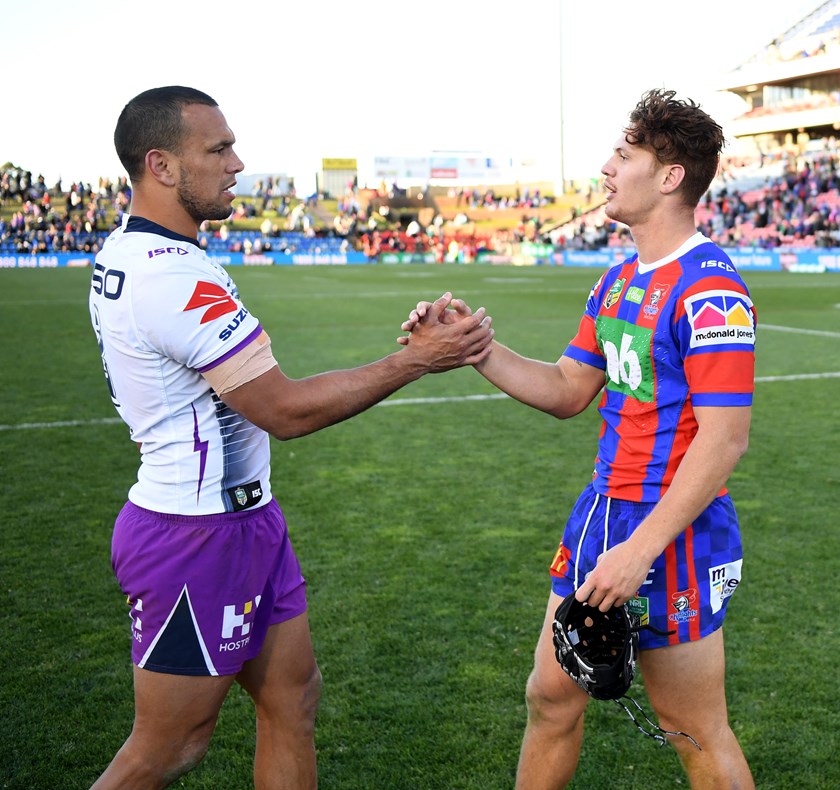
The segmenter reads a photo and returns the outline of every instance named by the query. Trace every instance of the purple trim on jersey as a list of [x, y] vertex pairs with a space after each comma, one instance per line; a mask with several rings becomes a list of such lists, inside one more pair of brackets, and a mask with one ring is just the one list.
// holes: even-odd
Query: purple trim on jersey
[[201, 374], [216, 367], [237, 353], [243, 348], [257, 338], [263, 330], [260, 324], [253, 331], [234, 347], [223, 355], [209, 364], [195, 369]]
[[192, 244], [200, 249], [200, 246], [196, 238], [189, 237], [170, 230], [150, 220], [132, 214], [129, 218], [124, 230], [126, 232], [133, 232], [148, 233], [158, 235]]
[[200, 453], [199, 466], [199, 476], [196, 497], [196, 503], [198, 503], [205, 471], [209, 442], [200, 440], [199, 432], [198, 419], [194, 404], [191, 404], [194, 420], [194, 451]]

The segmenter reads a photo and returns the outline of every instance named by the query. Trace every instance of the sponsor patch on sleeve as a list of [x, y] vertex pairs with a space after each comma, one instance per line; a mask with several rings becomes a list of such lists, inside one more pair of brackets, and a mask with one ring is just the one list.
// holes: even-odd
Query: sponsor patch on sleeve
[[744, 294], [727, 290], [710, 290], [686, 298], [685, 307], [691, 330], [690, 347], [695, 348], [709, 346], [733, 344], [755, 346], [755, 330], [751, 300]]

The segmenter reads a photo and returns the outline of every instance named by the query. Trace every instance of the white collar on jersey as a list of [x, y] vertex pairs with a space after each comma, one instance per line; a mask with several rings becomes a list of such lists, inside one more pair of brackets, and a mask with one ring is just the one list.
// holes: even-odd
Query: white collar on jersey
[[640, 274], [645, 274], [665, 264], [673, 261], [686, 253], [690, 250], [699, 245], [711, 241], [699, 231], [698, 231], [687, 240], [674, 252], [652, 263], [644, 263], [638, 260], [638, 270]]

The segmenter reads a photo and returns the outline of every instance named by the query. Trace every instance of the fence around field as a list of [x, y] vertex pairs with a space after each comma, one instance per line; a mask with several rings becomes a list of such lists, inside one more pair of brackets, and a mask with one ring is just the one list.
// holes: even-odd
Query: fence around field
[[[208, 252], [209, 256], [218, 264], [227, 266], [398, 264], [436, 264], [434, 253], [383, 253], [373, 259], [358, 251], [311, 251], [306, 252], [266, 251], [256, 254], [237, 252]], [[598, 250], [571, 250], [548, 245], [523, 243], [514, 247], [510, 254], [480, 252], [472, 263], [463, 265], [539, 265], [606, 268], [625, 259], [635, 249], [627, 247], [611, 247]], [[840, 272], [840, 247], [786, 250], [778, 249], [770, 250], [738, 247], [723, 249], [740, 271]], [[94, 261], [94, 254], [78, 252], [28, 255], [8, 254], [0, 255], [0, 268], [36, 268], [91, 267]]]

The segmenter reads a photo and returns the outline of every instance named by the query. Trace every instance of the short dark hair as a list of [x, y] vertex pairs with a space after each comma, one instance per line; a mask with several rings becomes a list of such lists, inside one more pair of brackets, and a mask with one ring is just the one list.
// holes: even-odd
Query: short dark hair
[[143, 177], [145, 157], [151, 149], [160, 149], [178, 152], [184, 135], [182, 108], [191, 104], [218, 106], [217, 102], [207, 94], [192, 88], [180, 86], [167, 86], [148, 90], [136, 96], [125, 105], [118, 119], [114, 134], [114, 142], [117, 154], [132, 182]]
[[687, 204], [696, 205], [707, 190], [717, 172], [721, 152], [725, 142], [722, 127], [692, 100], [677, 100], [675, 91], [654, 89], [646, 92], [630, 114], [628, 126], [624, 130], [626, 140], [629, 144], [646, 146], [661, 164], [681, 164], [685, 170], [683, 193]]

